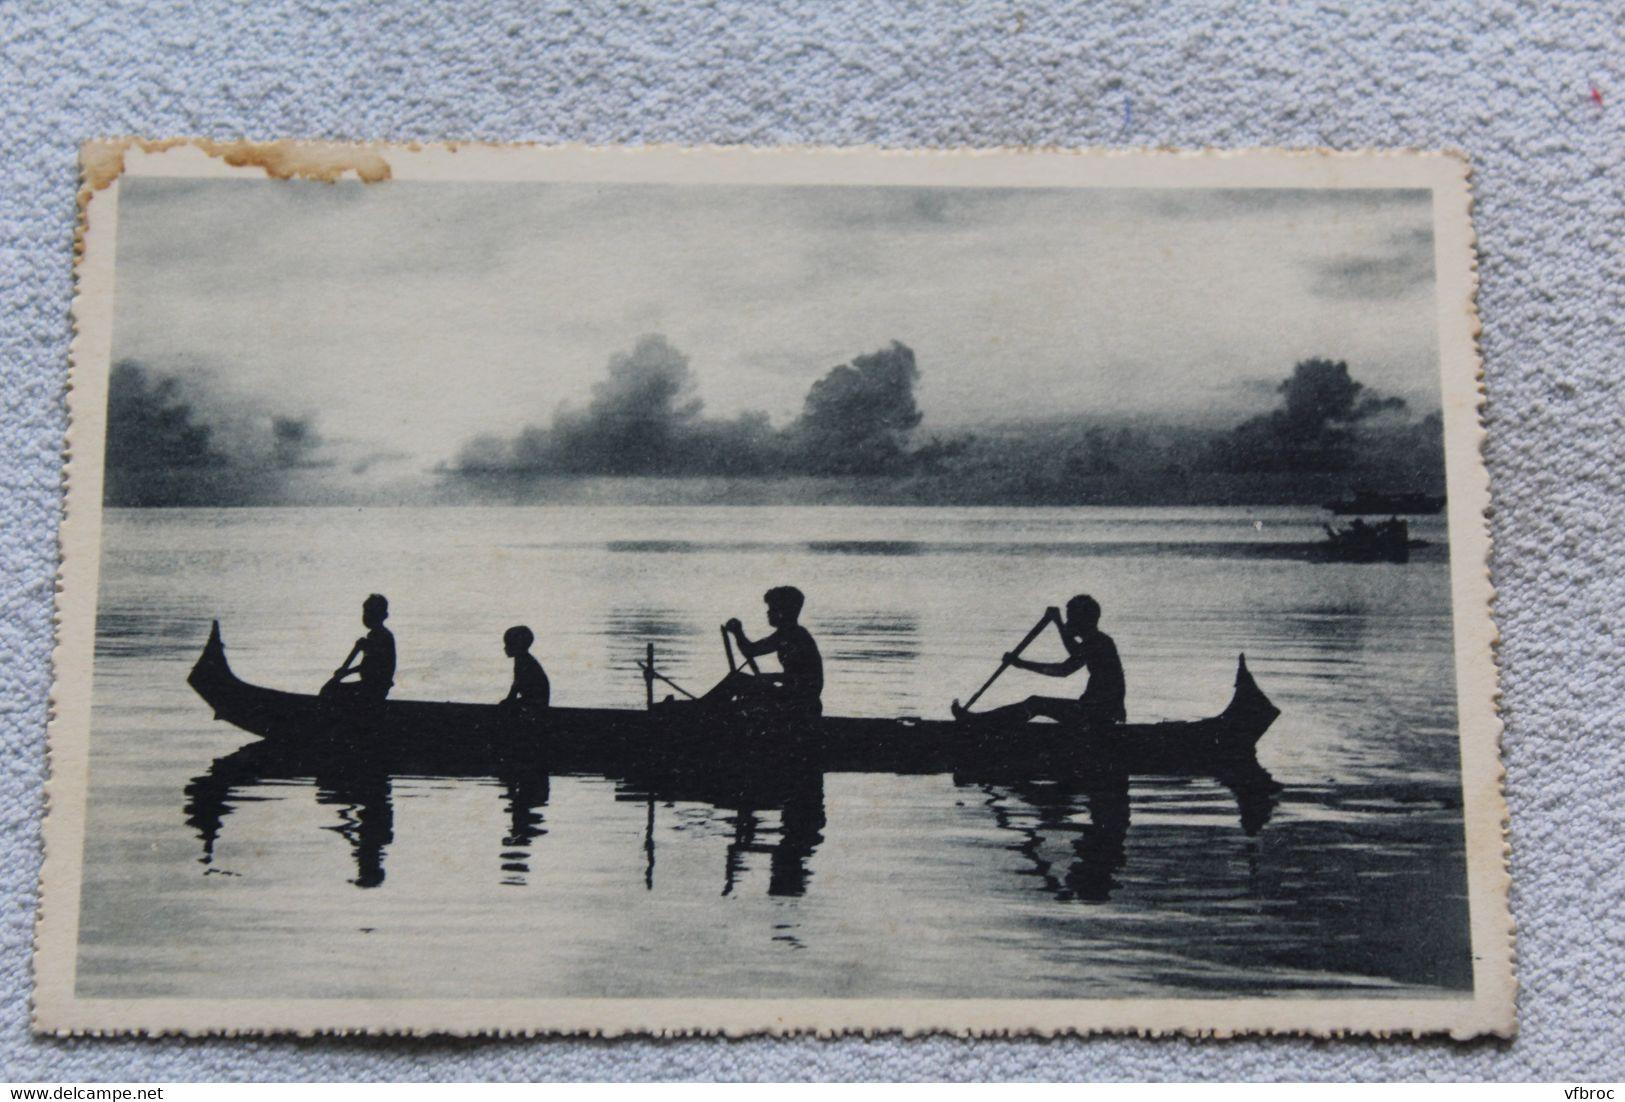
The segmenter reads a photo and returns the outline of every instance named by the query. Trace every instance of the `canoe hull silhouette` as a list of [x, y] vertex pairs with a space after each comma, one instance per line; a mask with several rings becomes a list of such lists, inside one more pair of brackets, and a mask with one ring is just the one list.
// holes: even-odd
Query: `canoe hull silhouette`
[[831, 717], [789, 720], [747, 715], [720, 719], [680, 705], [634, 710], [555, 707], [532, 717], [498, 705], [399, 700], [362, 712], [325, 698], [264, 688], [241, 680], [229, 667], [217, 622], [187, 681], [222, 720], [311, 762], [363, 760], [387, 765], [391, 772], [428, 774], [489, 773], [515, 768], [543, 768], [555, 772], [612, 772], [630, 767], [671, 771], [714, 769], [721, 762], [734, 769], [812, 769], [828, 772], [938, 773], [991, 768], [1037, 776], [1108, 767], [1130, 773], [1208, 774], [1234, 763], [1253, 761], [1256, 742], [1279, 715], [1240, 659], [1232, 703], [1219, 715], [1195, 721], [1121, 725], [1082, 732], [1056, 724], [970, 725], [949, 721]]

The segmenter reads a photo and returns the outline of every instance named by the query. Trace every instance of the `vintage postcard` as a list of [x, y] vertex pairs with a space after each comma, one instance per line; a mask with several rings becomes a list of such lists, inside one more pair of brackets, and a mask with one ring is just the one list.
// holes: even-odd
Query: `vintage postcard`
[[87, 145], [35, 1026], [45, 1032], [719, 1033], [860, 1031], [1511, 1034], [1514, 1014], [1467, 165], [1444, 154], [959, 152], [346, 146], [122, 141]]

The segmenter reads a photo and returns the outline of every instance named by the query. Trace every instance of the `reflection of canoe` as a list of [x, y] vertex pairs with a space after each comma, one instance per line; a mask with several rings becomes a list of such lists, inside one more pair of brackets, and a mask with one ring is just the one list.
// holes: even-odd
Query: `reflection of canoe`
[[327, 699], [259, 687], [242, 681], [230, 670], [217, 623], [188, 681], [221, 720], [308, 757], [336, 761], [366, 759], [393, 773], [491, 773], [532, 766], [555, 772], [623, 773], [627, 768], [711, 772], [720, 764], [730, 770], [807, 768], [830, 772], [934, 773], [973, 770], [990, 765], [1042, 775], [1107, 765], [1127, 773], [1212, 773], [1235, 761], [1252, 760], [1254, 745], [1279, 714], [1240, 661], [1232, 701], [1221, 714], [1197, 721], [1122, 725], [1083, 733], [1049, 723], [996, 727], [940, 721], [825, 717], [772, 723], [743, 717], [723, 722], [674, 705], [644, 710], [553, 708], [535, 720], [494, 705], [394, 700], [363, 716]]
[[[726, 853], [722, 894], [733, 894], [750, 854], [768, 856], [768, 895], [797, 896], [808, 890], [811, 860], [827, 825], [822, 771], [762, 767], [650, 770], [634, 764], [613, 777], [616, 800], [647, 804], [641, 874], [646, 890], [655, 887], [655, 803], [698, 803], [729, 811], [734, 834]], [[952, 775], [955, 786], [980, 788], [1000, 830], [1014, 831], [1021, 840], [1012, 848], [1027, 857], [1044, 890], [1062, 900], [1102, 901], [1109, 898], [1126, 857], [1124, 844], [1130, 825], [1130, 777], [1109, 764], [1047, 778], [990, 765]], [[385, 881], [386, 852], [394, 839], [396, 809], [390, 768], [364, 754], [345, 760], [306, 746], [259, 740], [218, 759], [187, 786], [186, 820], [203, 841], [202, 865], [213, 867], [226, 819], [245, 803], [260, 799], [249, 790], [266, 783], [302, 782], [314, 787], [316, 803], [339, 809], [333, 829], [351, 843], [357, 887], [376, 887]], [[524, 765], [466, 763], [434, 774], [437, 780], [457, 778], [495, 784], [507, 813], [500, 838], [501, 882], [524, 885], [533, 849], [544, 833], [552, 782], [548, 772]], [[1211, 777], [1234, 794], [1243, 832], [1252, 837], [1268, 822], [1282, 787], [1249, 755], [1220, 764]], [[1041, 854], [1046, 837], [1069, 840], [1064, 866]], [[396, 762], [400, 772], [416, 776], [424, 771], [422, 762]], [[777, 827], [764, 829], [762, 812], [777, 812]], [[235, 852], [235, 863], [247, 862], [256, 850]]]

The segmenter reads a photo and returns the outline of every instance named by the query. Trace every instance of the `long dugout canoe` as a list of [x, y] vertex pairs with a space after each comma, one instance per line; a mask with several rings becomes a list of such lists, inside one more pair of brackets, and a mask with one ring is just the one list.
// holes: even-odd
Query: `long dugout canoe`
[[1280, 713], [1258, 686], [1240, 657], [1231, 702], [1220, 714], [1204, 719], [1079, 730], [1052, 722], [999, 725], [935, 720], [828, 717], [771, 720], [761, 715], [722, 717], [682, 703], [639, 710], [556, 707], [529, 716], [498, 705], [392, 699], [363, 714], [327, 698], [266, 688], [243, 681], [230, 669], [217, 620], [188, 680], [217, 718], [311, 761], [367, 760], [394, 772], [426, 774], [496, 773], [515, 768], [543, 768], [552, 772], [618, 773], [629, 769], [808, 769], [830, 772], [952, 773], [970, 770], [1041, 776], [1105, 769], [1132, 774], [1212, 774], [1234, 764], [1255, 762], [1254, 747]]

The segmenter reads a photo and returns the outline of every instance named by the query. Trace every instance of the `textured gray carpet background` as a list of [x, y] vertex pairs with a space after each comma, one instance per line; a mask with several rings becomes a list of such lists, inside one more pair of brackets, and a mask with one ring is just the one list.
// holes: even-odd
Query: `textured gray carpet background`
[[[0, 862], [0, 1079], [704, 1077], [1392, 1077], [1625, 1078], [1622, 702], [1625, 698], [1625, 586], [1620, 582], [1625, 405], [1619, 370], [1625, 295], [1622, 10], [1618, 3], [1303, 6], [811, 3], [379, 5], [311, 2], [294, 5], [0, 3], [0, 377], [4, 491], [0, 535]], [[846, 1039], [565, 1042], [34, 1040], [28, 1033], [29, 950], [34, 913], [69, 316], [77, 143], [86, 137], [123, 134], [208, 136], [925, 145], [1417, 146], [1465, 149], [1475, 164], [1496, 551], [1521, 980], [1521, 1038], [1512, 1045], [1285, 1041]]]

